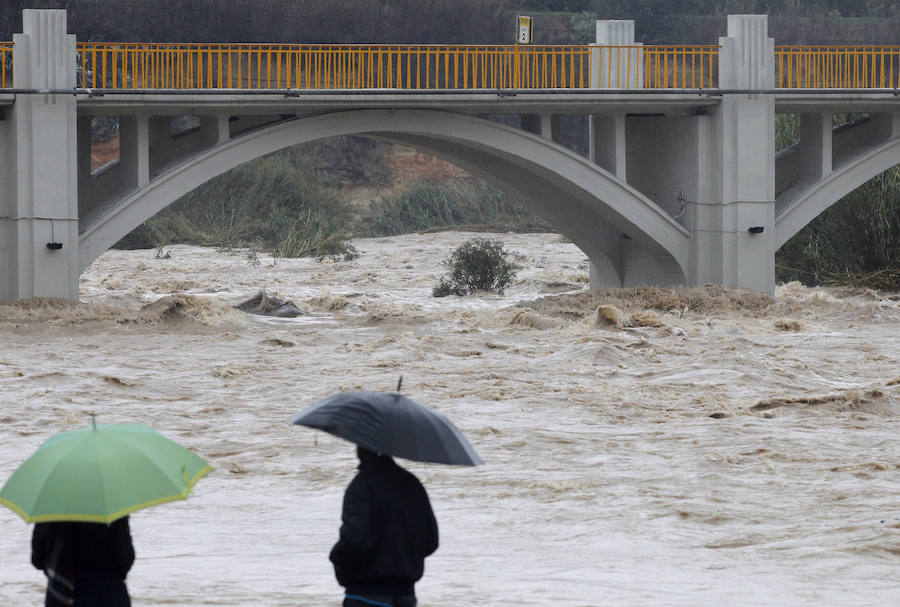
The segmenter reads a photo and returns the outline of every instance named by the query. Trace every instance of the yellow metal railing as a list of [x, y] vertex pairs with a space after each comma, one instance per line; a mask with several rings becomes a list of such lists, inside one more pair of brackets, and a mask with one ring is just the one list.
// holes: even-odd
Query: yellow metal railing
[[108, 43], [80, 43], [78, 47], [79, 86], [90, 88], [127, 89], [145, 88], [196, 89], [411, 89], [415, 90], [525, 88], [586, 88], [589, 84], [589, 55], [587, 46], [527, 46], [363, 45], [172, 44]]
[[[80, 43], [78, 47], [79, 86], [90, 88], [123, 89], [165, 88], [172, 89], [275, 89], [288, 88], [314, 90], [368, 89], [441, 90], [516, 89], [585, 89], [591, 86], [592, 47], [585, 45], [549, 46], [348, 45], [325, 45]], [[606, 46], [593, 48], [603, 88], [708, 88], [716, 86], [718, 69], [718, 46]]]
[[644, 88], [662, 89], [675, 88], [714, 88], [718, 82], [718, 66], [719, 46], [647, 46], [643, 48], [644, 79]]
[[13, 52], [13, 42], [0, 42], [0, 88], [11, 88], [13, 83], [12, 74]]
[[[77, 87], [112, 89], [396, 89], [419, 90], [511, 89], [590, 89], [593, 77], [598, 88], [702, 89], [718, 87], [718, 46], [636, 46], [362, 45], [177, 44], [115, 43], [77, 43]], [[776, 88], [900, 88], [900, 46], [778, 46], [775, 50]], [[0, 89], [13, 87], [13, 42], [0, 42]]]
[[[487, 89], [586, 89], [591, 87], [592, 47], [587, 45], [545, 46], [527, 45], [325, 45], [215, 44], [77, 43], [77, 87], [105, 89], [282, 89], [331, 90], [354, 89], [456, 90]], [[718, 67], [718, 46], [594, 46], [593, 59], [603, 88], [710, 88], [716, 86]], [[12, 42], [0, 42], [0, 88], [12, 87]]]
[[823, 89], [846, 88], [896, 88], [900, 82], [900, 46], [780, 46], [775, 48], [776, 66], [776, 87], [781, 88], [806, 88]]

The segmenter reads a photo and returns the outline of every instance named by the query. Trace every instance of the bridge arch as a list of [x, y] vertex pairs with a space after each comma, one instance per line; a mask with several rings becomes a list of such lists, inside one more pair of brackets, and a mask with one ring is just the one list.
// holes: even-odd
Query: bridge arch
[[623, 283], [624, 242], [644, 248], [673, 283], [685, 282], [689, 251], [689, 232], [645, 196], [586, 159], [547, 139], [485, 119], [445, 111], [372, 109], [333, 112], [283, 121], [225, 142], [174, 167], [80, 226], [79, 269], [83, 270], [122, 237], [184, 195], [215, 176], [258, 157], [297, 144], [340, 135], [367, 135], [412, 145], [453, 161], [515, 193], [538, 214], [544, 217], [585, 252], [592, 261], [607, 260]]
[[894, 139], [871, 149], [850, 161], [800, 193], [776, 214], [776, 251], [820, 214], [864, 183], [896, 165], [900, 164], [900, 139]]

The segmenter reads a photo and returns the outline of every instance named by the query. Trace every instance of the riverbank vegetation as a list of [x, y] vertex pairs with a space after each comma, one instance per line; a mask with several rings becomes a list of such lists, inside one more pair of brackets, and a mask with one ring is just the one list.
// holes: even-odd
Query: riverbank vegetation
[[433, 229], [445, 229], [455, 227], [465, 227], [469, 230], [480, 229], [491, 231], [543, 231], [552, 229], [549, 225], [533, 213], [518, 205], [512, 204], [504, 193], [479, 180], [457, 180], [441, 183], [419, 182], [397, 196], [380, 200], [372, 205], [374, 213], [368, 228], [360, 231], [361, 236], [386, 236]]
[[[776, 277], [779, 282], [799, 281], [807, 285], [850, 286], [894, 290], [900, 290], [900, 167], [893, 167], [863, 184], [819, 215], [776, 252]], [[799, 140], [800, 120], [799, 114], [779, 114], [776, 121], [776, 150], [784, 150]], [[867, 114], [837, 113], [833, 115], [833, 128], [868, 120]]]
[[351, 211], [328, 180], [307, 162], [284, 155], [270, 155], [247, 163], [210, 180], [146, 222], [117, 244], [121, 248], [158, 247], [175, 243], [187, 243], [220, 247], [224, 249], [257, 248], [271, 251], [274, 257], [326, 256], [333, 257], [351, 257], [356, 253], [348, 241], [350, 234]]
[[784, 245], [776, 254], [776, 275], [781, 282], [797, 280], [808, 285], [842, 285], [892, 290], [900, 290], [900, 167], [894, 167], [865, 183], [821, 214]]

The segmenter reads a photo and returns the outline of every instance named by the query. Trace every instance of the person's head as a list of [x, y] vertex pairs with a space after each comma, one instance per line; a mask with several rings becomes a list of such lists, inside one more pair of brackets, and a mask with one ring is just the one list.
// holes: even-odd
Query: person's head
[[373, 460], [378, 457], [376, 453], [364, 447], [357, 445], [357, 457], [361, 463]]
[[380, 458], [385, 458], [389, 459], [390, 456], [372, 451], [364, 447], [357, 445], [357, 454], [360, 464], [377, 461]]

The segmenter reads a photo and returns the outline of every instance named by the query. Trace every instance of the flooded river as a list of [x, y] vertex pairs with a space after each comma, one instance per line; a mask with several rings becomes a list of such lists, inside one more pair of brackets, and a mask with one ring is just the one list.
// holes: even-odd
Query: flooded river
[[[135, 513], [130, 519], [137, 559], [127, 581], [135, 605], [339, 606], [341, 594], [326, 555], [337, 537], [342, 495], [357, 463], [352, 446], [326, 434], [290, 424], [290, 415], [334, 392], [357, 389], [392, 390], [402, 373], [404, 394], [447, 414], [470, 440], [487, 465], [473, 469], [404, 462], [427, 486], [440, 527], [441, 545], [417, 587], [421, 606], [770, 605], [887, 606], [900, 598], [900, 297], [871, 292], [779, 287], [775, 298], [720, 288], [588, 292], [588, 261], [575, 246], [551, 234], [497, 234], [523, 268], [507, 293], [432, 299], [447, 254], [471, 234], [448, 232], [354, 241], [361, 254], [355, 261], [276, 260], [186, 246], [171, 247], [168, 259], [149, 251], [108, 251], [82, 275], [80, 305], [41, 301], [0, 306], [0, 481], [54, 433], [87, 425], [93, 412], [102, 423], [143, 422], [196, 451], [215, 466], [187, 500]], [[29, 562], [30, 527], [9, 509], [0, 508], [0, 606], [38, 605], [42, 602], [44, 578]], [[295, 303], [306, 313], [292, 320], [249, 316], [230, 307], [262, 290]]]

